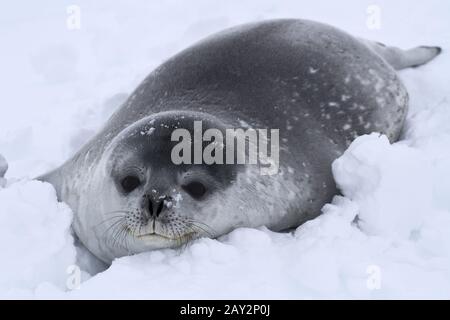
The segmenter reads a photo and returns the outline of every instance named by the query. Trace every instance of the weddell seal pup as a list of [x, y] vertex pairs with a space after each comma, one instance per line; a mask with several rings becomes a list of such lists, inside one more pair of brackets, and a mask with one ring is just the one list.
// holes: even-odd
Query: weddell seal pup
[[[341, 155], [355, 137], [372, 132], [384, 133], [392, 142], [398, 139], [407, 112], [408, 95], [394, 70], [425, 64], [440, 53], [438, 47], [419, 47], [406, 51], [359, 39], [326, 24], [303, 20], [283, 19], [242, 25], [212, 35], [172, 57], [151, 73], [112, 116], [98, 134], [61, 167], [38, 178], [53, 184], [60, 200], [66, 202], [74, 211], [73, 229], [81, 242], [97, 257], [108, 263], [117, 257], [150, 250], [178, 246], [198, 237], [218, 237], [238, 227], [253, 227], [266, 226], [272, 230], [279, 231], [295, 227], [319, 214], [322, 206], [337, 193], [331, 170], [331, 162]], [[238, 161], [242, 151], [250, 159], [256, 142], [258, 147], [257, 156], [266, 148], [269, 152], [256, 163]], [[227, 129], [236, 129], [235, 138], [244, 138], [245, 148], [232, 148]], [[202, 152], [209, 154], [214, 161], [202, 159]], [[179, 145], [182, 141], [189, 143], [188, 149]]]

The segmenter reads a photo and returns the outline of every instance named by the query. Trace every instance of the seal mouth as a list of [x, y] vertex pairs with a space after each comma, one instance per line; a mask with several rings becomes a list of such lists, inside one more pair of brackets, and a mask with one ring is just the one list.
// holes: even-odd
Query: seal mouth
[[153, 240], [162, 239], [170, 241], [179, 242], [189, 241], [195, 237], [195, 233], [193, 232], [188, 233], [181, 235], [177, 237], [172, 237], [162, 234], [154, 232], [149, 233], [141, 234], [135, 236], [139, 239], [146, 240]]

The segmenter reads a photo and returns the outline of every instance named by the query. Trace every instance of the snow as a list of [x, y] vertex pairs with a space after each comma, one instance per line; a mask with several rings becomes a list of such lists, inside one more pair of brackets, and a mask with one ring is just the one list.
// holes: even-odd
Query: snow
[[21, 297], [30, 295], [41, 286], [50, 284], [56, 288], [65, 289], [67, 267], [75, 263], [75, 249], [73, 245], [73, 239], [70, 233], [70, 226], [72, 219], [72, 213], [67, 205], [57, 202], [54, 188], [49, 184], [36, 181], [19, 181], [0, 191], [0, 223], [1, 227], [0, 246], [1, 258], [0, 297]]
[[[366, 24], [368, 8], [372, 1], [349, 1], [345, 7], [336, 2], [319, 0], [312, 4], [306, 1], [218, 1], [200, 0], [193, 2], [162, 1], [116, 2], [78, 0], [81, 17], [80, 29], [67, 29], [67, 4], [48, 1], [3, 4], [0, 14], [0, 35], [2, 42], [0, 85], [3, 89], [0, 109], [0, 193], [0, 298], [16, 298], [310, 298], [450, 298], [450, 124], [450, 75], [444, 71], [449, 69], [450, 29], [448, 22], [450, 2], [433, 0], [421, 3], [406, 1], [377, 1], [381, 14], [379, 24]], [[410, 109], [402, 140], [391, 145], [385, 137], [375, 133], [357, 138], [343, 155], [333, 163], [333, 173], [342, 193], [324, 207], [322, 215], [289, 233], [276, 233], [265, 229], [238, 229], [216, 240], [199, 239], [182, 250], [161, 250], [118, 259], [104, 272], [101, 264], [75, 244], [69, 228], [72, 214], [66, 205], [57, 201], [54, 189], [48, 184], [30, 179], [63, 162], [100, 128], [104, 121], [150, 71], [168, 57], [208, 34], [239, 23], [278, 17], [299, 17], [326, 22], [359, 36], [406, 48], [418, 45], [440, 45], [444, 51], [436, 60], [423, 67], [401, 71], [401, 75], [410, 95]]]
[[395, 238], [408, 239], [415, 230], [419, 230], [421, 226], [428, 217], [432, 203], [432, 192], [431, 169], [426, 156], [420, 151], [401, 143], [390, 145], [387, 137], [375, 133], [360, 137], [354, 141], [345, 153], [333, 163], [333, 173], [337, 184], [343, 195], [357, 203], [359, 208], [359, 226], [366, 234], [373, 235], [387, 236]]

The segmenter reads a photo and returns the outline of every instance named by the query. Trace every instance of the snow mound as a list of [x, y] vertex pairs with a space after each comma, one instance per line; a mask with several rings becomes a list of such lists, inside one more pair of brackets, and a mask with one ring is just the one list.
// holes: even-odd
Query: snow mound
[[54, 188], [49, 184], [36, 181], [19, 181], [6, 188], [0, 189], [0, 251], [2, 255], [0, 279], [0, 297], [31, 297], [38, 292], [43, 296], [47, 292], [65, 290], [67, 276], [66, 271], [69, 266], [75, 264], [75, 249], [73, 245], [73, 239], [70, 233], [70, 226], [73, 214], [66, 204], [57, 202]]
[[400, 142], [391, 146], [386, 136], [381, 136], [376, 133], [357, 138], [342, 156], [333, 163], [333, 171], [336, 183], [342, 191], [343, 195], [357, 203], [360, 210], [358, 224], [367, 234], [376, 235], [383, 235], [407, 239], [413, 236], [414, 232], [420, 229], [432, 207], [432, 184], [430, 163], [422, 151], [410, 147]]

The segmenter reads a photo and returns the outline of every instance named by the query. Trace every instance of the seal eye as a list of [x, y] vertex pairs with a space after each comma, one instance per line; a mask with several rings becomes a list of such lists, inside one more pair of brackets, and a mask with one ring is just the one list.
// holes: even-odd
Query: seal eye
[[206, 188], [202, 183], [197, 181], [193, 181], [181, 187], [191, 196], [195, 199], [200, 199], [206, 192]]
[[129, 193], [136, 189], [141, 183], [140, 179], [138, 177], [134, 176], [127, 176], [121, 181], [121, 185], [124, 191], [128, 193]]

